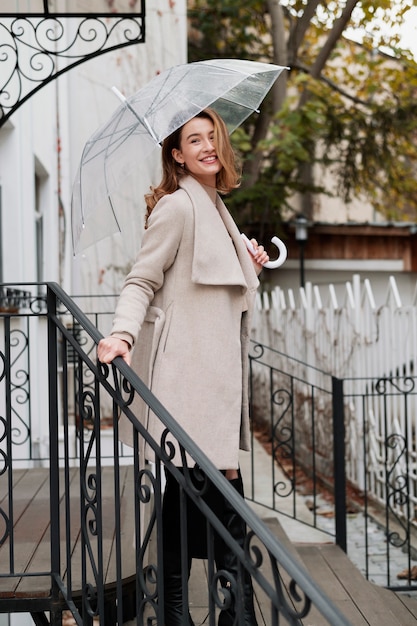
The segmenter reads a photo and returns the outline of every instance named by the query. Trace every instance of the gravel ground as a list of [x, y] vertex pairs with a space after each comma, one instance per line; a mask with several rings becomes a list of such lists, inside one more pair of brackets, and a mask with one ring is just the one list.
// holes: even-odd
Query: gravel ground
[[[362, 512], [349, 513], [347, 520], [347, 552], [350, 559], [371, 582], [381, 586], [408, 586], [407, 576], [399, 579], [398, 574], [406, 572], [410, 569], [417, 579], [417, 560], [408, 561], [407, 550], [388, 544], [383, 527], [370, 517], [366, 518]], [[327, 532], [334, 533], [334, 525], [333, 506], [319, 496], [317, 502], [318, 506], [316, 510], [319, 528]], [[311, 498], [304, 496], [305, 504], [310, 508], [311, 504]], [[415, 579], [416, 590], [410, 593], [417, 596], [417, 581]], [[366, 552], [368, 552], [368, 563], [366, 563]]]

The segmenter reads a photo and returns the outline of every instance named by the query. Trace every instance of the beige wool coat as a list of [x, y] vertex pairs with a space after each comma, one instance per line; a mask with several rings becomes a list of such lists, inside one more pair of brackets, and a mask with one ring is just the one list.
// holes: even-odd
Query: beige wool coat
[[[219, 469], [238, 468], [239, 449], [250, 449], [248, 401], [248, 350], [250, 319], [259, 282], [254, 267], [235, 223], [218, 194], [187, 175], [181, 181], [179, 190], [162, 198], [153, 209], [136, 261], [126, 279], [115, 312], [112, 335], [127, 340], [133, 347], [132, 366], [139, 376], [215, 465]], [[138, 398], [133, 411], [158, 443], [164, 428], [159, 419]], [[120, 426], [121, 439], [131, 444], [132, 427], [127, 424], [127, 418], [122, 418]], [[174, 462], [180, 466], [181, 462], [177, 452]]]

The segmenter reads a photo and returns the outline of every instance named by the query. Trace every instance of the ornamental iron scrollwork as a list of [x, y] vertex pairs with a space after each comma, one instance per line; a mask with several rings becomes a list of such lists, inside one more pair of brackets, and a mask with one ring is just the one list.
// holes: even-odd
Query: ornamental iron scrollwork
[[11, 329], [9, 336], [9, 342], [11, 358], [10, 367], [10, 388], [12, 419], [11, 436], [14, 445], [22, 445], [28, 441], [30, 436], [30, 388], [28, 355], [29, 343], [28, 332], [20, 329]]
[[416, 384], [416, 379], [410, 376], [405, 376], [403, 377], [396, 377], [386, 378], [386, 377], [378, 379], [375, 384], [375, 389], [376, 393], [380, 395], [401, 394], [406, 394], [415, 392]]
[[145, 1], [136, 2], [130, 12], [116, 12], [116, 10], [98, 13], [74, 12], [57, 13], [48, 10], [48, 2], [44, 2], [44, 11], [39, 13], [20, 14], [0, 13], [0, 109], [0, 128], [17, 109], [32, 95], [48, 83], [72, 68], [88, 60], [110, 51], [145, 42]]
[[[408, 521], [410, 517], [410, 506], [411, 502], [410, 495], [408, 457], [408, 444], [406, 434], [398, 432], [386, 433], [384, 444], [385, 444], [386, 503], [389, 514], [389, 518], [395, 520], [396, 529], [392, 531], [387, 527], [387, 538], [388, 544], [396, 548], [402, 548], [408, 545], [410, 540], [410, 527]], [[402, 396], [406, 402], [407, 395], [415, 392], [415, 379], [411, 377], [385, 377], [378, 380], [375, 385], [376, 393], [386, 398], [391, 395]]]
[[[30, 419], [28, 414], [30, 393], [29, 384], [28, 345], [28, 333], [18, 328], [12, 328], [9, 317], [3, 327], [5, 346], [0, 353], [0, 379], [1, 387], [0, 391], [4, 398], [4, 406], [5, 414], [0, 416], [0, 475], [3, 481], [7, 481], [10, 487], [13, 454], [16, 447], [21, 447], [29, 441], [31, 432], [30, 425]], [[10, 507], [10, 503], [5, 497], [0, 504], [0, 547], [10, 539], [12, 527]]]
[[22, 446], [29, 441], [31, 432], [30, 417], [30, 391], [29, 368], [29, 332], [27, 327], [13, 328], [8, 317], [3, 329], [6, 347], [0, 350], [0, 375], [1, 391], [8, 400], [4, 408], [6, 414], [0, 416], [0, 446], [2, 450], [0, 454], [0, 475], [2, 471], [1, 457], [6, 458], [6, 466], [8, 462], [6, 450], [8, 449], [7, 441], [8, 437], [10, 446]]
[[[273, 479], [273, 495], [283, 499], [295, 494], [295, 460], [293, 415], [294, 409], [294, 391], [292, 377], [274, 367], [270, 362], [271, 356], [265, 346], [254, 341], [250, 347], [250, 364], [252, 381], [256, 379], [256, 384], [252, 384], [251, 396], [252, 408], [251, 406], [252, 417], [259, 408], [262, 414], [269, 415], [266, 419], [262, 416], [260, 421], [266, 421], [270, 439], [272, 456], [282, 468], [284, 462], [286, 466], [285, 479], [275, 480], [275, 473]], [[256, 365], [258, 374], [254, 372]]]
[[140, 531], [138, 527], [136, 529], [136, 545], [137, 561], [138, 565], [137, 569], [138, 583], [141, 593], [141, 610], [143, 614], [146, 610], [150, 611], [153, 616], [157, 616], [158, 592], [158, 570], [157, 563], [147, 562], [146, 556], [151, 540], [152, 532], [154, 531], [157, 514], [156, 512], [157, 504], [161, 500], [154, 495], [159, 493], [159, 488], [157, 478], [148, 466], [147, 468], [139, 471], [137, 476], [135, 494], [137, 502], [144, 506], [148, 506], [148, 523], [143, 532], [143, 536], [140, 538]]
[[[10, 530], [10, 521], [8, 513], [3, 507], [3, 503], [0, 506], [0, 545], [1, 547], [9, 536]], [[5, 450], [0, 449], [0, 477], [6, 474], [10, 466], [10, 460]], [[6, 420], [0, 416], [0, 444], [6, 440], [7, 432], [8, 432]]]
[[291, 418], [291, 410], [293, 402], [293, 395], [286, 389], [281, 388], [274, 391], [271, 398], [274, 409], [274, 416], [278, 409], [280, 413], [272, 425], [273, 455], [277, 460], [290, 460], [291, 464], [291, 475], [287, 472], [288, 481], [281, 480], [274, 483], [274, 492], [277, 496], [284, 497], [290, 496], [294, 491], [295, 487], [294, 470], [295, 462], [294, 439], [294, 431]]
[[387, 492], [387, 504], [390, 514], [395, 518], [397, 525], [401, 530], [404, 536], [401, 536], [399, 530], [391, 531], [387, 532], [387, 539], [390, 544], [395, 547], [402, 547], [408, 544], [410, 532], [407, 524], [402, 517], [398, 516], [398, 507], [409, 509], [408, 508], [410, 504], [408, 473], [404, 466], [404, 461], [406, 461], [407, 449], [406, 440], [404, 436], [397, 434], [392, 434], [386, 438], [386, 449], [396, 454], [392, 462], [387, 464], [386, 478]]

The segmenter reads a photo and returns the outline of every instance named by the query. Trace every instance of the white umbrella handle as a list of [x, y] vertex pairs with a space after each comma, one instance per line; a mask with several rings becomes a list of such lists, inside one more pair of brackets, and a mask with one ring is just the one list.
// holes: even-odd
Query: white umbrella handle
[[[279, 255], [277, 259], [273, 261], [269, 261], [262, 266], [269, 269], [275, 269], [281, 266], [285, 261], [287, 257], [287, 249], [284, 243], [277, 236], [273, 236], [271, 242], [279, 249]], [[250, 240], [242, 232], [241, 235], [245, 243], [248, 250], [254, 255], [256, 251], [255, 250]]]

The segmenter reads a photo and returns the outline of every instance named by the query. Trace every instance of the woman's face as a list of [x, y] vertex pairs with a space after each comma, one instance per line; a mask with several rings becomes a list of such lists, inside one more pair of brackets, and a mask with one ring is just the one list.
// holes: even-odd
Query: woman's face
[[173, 158], [179, 163], [184, 164], [186, 169], [200, 182], [211, 187], [216, 187], [216, 176], [222, 167], [217, 155], [214, 143], [214, 127], [213, 123], [210, 119], [196, 117], [186, 123], [182, 129], [180, 143], [180, 149], [173, 149], [172, 154]]

